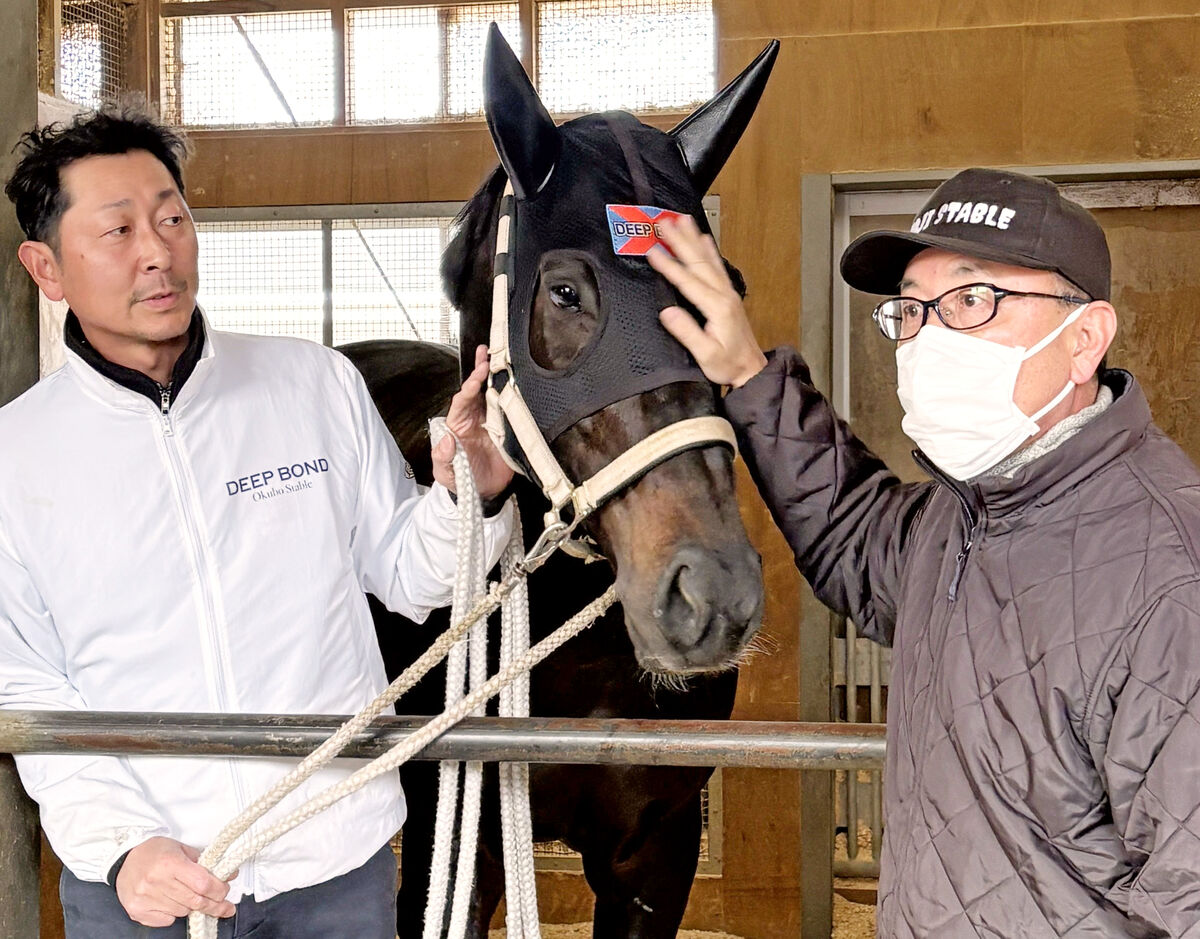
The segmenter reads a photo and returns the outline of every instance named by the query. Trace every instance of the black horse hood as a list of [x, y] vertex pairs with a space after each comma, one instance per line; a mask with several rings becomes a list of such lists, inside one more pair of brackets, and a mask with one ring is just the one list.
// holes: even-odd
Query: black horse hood
[[[552, 440], [573, 423], [615, 402], [675, 382], [705, 380], [690, 356], [660, 325], [657, 314], [665, 306], [681, 302], [675, 291], [650, 267], [643, 254], [653, 239], [654, 220], [663, 210], [690, 215], [707, 231], [700, 201], [736, 145], [755, 110], [778, 53], [779, 43], [773, 40], [741, 74], [667, 134], [623, 112], [589, 115], [557, 127], [497, 25], [489, 28], [484, 71], [485, 112], [490, 132], [514, 195], [501, 206], [511, 222], [506, 254], [497, 257], [497, 274], [507, 274], [511, 373], [544, 438]], [[530, 355], [529, 329], [542, 255], [551, 250], [578, 252], [590, 262], [599, 283], [599, 327], [570, 367], [554, 372], [539, 366]]]
[[[618, 254], [618, 250], [638, 251], [654, 237], [648, 233], [658, 209], [692, 216], [706, 232], [708, 228], [701, 203], [675, 139], [622, 111], [578, 118], [559, 127], [561, 147], [552, 173], [538, 192], [514, 201], [507, 267], [509, 278], [509, 338], [514, 371], [522, 394], [539, 426], [551, 441], [573, 423], [615, 402], [673, 382], [706, 380], [687, 352], [658, 322], [658, 311], [682, 300], [641, 254]], [[599, 287], [600, 317], [595, 335], [568, 368], [553, 372], [535, 363], [530, 352], [530, 321], [539, 279], [539, 260], [552, 250], [577, 252], [590, 262]]]

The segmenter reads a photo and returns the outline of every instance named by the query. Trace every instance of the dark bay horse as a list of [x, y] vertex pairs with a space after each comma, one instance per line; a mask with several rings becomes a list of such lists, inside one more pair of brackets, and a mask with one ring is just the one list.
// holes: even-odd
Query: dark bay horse
[[[655, 313], [671, 298], [643, 260], [607, 257], [597, 246], [611, 238], [602, 214], [604, 205], [653, 206], [691, 213], [703, 224], [701, 198], [747, 125], [773, 62], [774, 47], [669, 136], [624, 115], [589, 116], [555, 128], [510, 51], [493, 31], [486, 72], [489, 123], [503, 163], [466, 206], [443, 259], [443, 284], [461, 315], [462, 357], [467, 361], [490, 333], [496, 231], [506, 179], [513, 181], [518, 234], [533, 227], [537, 244], [509, 249], [534, 263], [514, 273], [514, 298], [526, 284], [527, 308], [520, 331], [533, 367], [546, 381], [573, 375], [587, 388], [602, 386], [602, 338], [624, 327], [635, 335], [663, 334]], [[763, 601], [759, 560], [745, 537], [735, 501], [731, 453], [721, 446], [688, 449], [649, 469], [583, 523], [609, 563], [589, 565], [559, 552], [529, 580], [533, 641], [540, 639], [616, 579], [622, 603], [531, 673], [532, 714], [543, 716], [726, 719], [732, 711], [738, 664], [758, 626]], [[710, 768], [531, 765], [531, 796], [536, 840], [562, 840], [582, 855], [585, 876], [595, 895], [594, 936], [615, 939], [676, 936], [696, 869], [701, 828], [700, 793]], [[571, 480], [583, 480], [638, 441], [674, 421], [717, 412], [720, 400], [711, 386], [680, 371], [661, 384], [621, 375], [616, 394], [547, 435], [553, 452]], [[380, 340], [342, 347], [361, 372], [419, 482], [430, 479], [426, 418], [444, 411], [459, 381], [459, 362], [445, 346]], [[401, 939], [421, 936], [438, 788], [436, 764], [410, 763], [401, 769], [411, 814], [404, 828], [398, 932]], [[470, 936], [483, 938], [504, 890], [494, 766], [487, 777]], [[371, 603], [390, 677], [412, 661], [445, 624], [445, 617], [419, 628]], [[516, 490], [528, 545], [541, 533], [546, 501], [538, 487], [521, 479]], [[400, 700], [402, 713], [438, 713], [442, 707], [441, 669]], [[565, 174], [580, 155], [595, 172], [571, 180]], [[628, 283], [639, 279], [650, 287], [639, 304]]]

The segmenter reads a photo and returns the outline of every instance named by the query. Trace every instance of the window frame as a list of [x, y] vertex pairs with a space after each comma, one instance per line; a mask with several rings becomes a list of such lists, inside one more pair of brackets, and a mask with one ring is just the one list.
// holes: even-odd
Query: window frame
[[[144, 0], [146, 50], [137, 59], [144, 68], [144, 83], [147, 96], [162, 108], [162, 80], [160, 60], [162, 24], [165, 19], [177, 18], [325, 11], [330, 12], [333, 35], [333, 72], [334, 117], [330, 124], [302, 125], [305, 132], [349, 129], [364, 131], [427, 130], [483, 123], [483, 116], [424, 121], [347, 123], [348, 90], [346, 10], [398, 7], [464, 6], [490, 5], [498, 0], [383, 0], [273, 0], [267, 5], [261, 0]], [[516, 0], [522, 39], [521, 62], [528, 75], [537, 76], [538, 20], [538, 0]], [[255, 134], [292, 132], [297, 128], [277, 125], [188, 125], [190, 133]], [[634, 112], [659, 120], [678, 122], [691, 111], [669, 108]], [[448, 98], [450, 76], [443, 74], [443, 105]], [[714, 62], [716, 66], [719, 25], [717, 21], [714, 33]], [[561, 112], [555, 118], [566, 120], [585, 112]], [[714, 76], [714, 93], [720, 86], [719, 66]]]

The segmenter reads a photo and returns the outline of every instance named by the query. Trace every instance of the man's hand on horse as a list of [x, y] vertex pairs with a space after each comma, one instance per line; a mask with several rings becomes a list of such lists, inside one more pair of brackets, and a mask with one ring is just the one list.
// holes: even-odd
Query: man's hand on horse
[[754, 336], [741, 299], [730, 281], [724, 262], [712, 237], [704, 234], [689, 215], [659, 223], [661, 238], [670, 251], [657, 246], [646, 255], [650, 265], [676, 287], [687, 300], [694, 304], [707, 321], [702, 325], [688, 312], [677, 305], [660, 311], [660, 320], [665, 328], [686, 347], [709, 380], [715, 383], [739, 387], [759, 372], [766, 364], [766, 359]]
[[219, 879], [198, 863], [199, 851], [169, 838], [155, 836], [129, 851], [116, 879], [116, 891], [123, 908], [134, 922], [151, 927], [164, 927], [172, 925], [176, 919], [195, 911], [222, 918], [235, 915], [235, 905], [225, 899], [230, 885]]
[[476, 348], [475, 367], [453, 398], [446, 419], [448, 433], [432, 451], [434, 478], [448, 489], [457, 492], [452, 464], [456, 440], [465, 447], [480, 498], [486, 500], [496, 497], [507, 487], [513, 476], [513, 470], [506, 464], [487, 433], [484, 424], [486, 409], [483, 391], [488, 373], [487, 352], [486, 346], [481, 345]]

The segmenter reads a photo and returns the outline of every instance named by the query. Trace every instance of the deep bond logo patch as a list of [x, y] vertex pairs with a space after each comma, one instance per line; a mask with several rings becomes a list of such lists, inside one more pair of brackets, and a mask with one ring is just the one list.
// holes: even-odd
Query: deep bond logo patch
[[225, 482], [228, 496], [232, 497], [251, 492], [253, 501], [263, 501], [277, 496], [312, 489], [312, 478], [328, 472], [330, 467], [327, 458], [316, 458], [265, 469]]
[[658, 223], [665, 219], [677, 219], [682, 217], [681, 213], [650, 206], [608, 204], [605, 209], [615, 254], [623, 256], [645, 256], [654, 245], [661, 244]]

